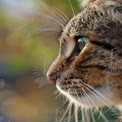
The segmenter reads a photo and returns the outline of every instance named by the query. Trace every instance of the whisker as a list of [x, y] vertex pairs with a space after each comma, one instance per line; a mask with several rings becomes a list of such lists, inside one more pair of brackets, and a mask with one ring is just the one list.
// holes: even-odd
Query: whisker
[[81, 100], [76, 90], [74, 89], [76, 94], [79, 101], [81, 101]]
[[[51, 16], [55, 19], [52, 19], [57, 22], [59, 24], [62, 26], [60, 27], [64, 27], [66, 23], [67, 23], [69, 19], [67, 21], [67, 17], [66, 19], [65, 16], [64, 17], [61, 13], [60, 15], [61, 11], [60, 13], [56, 10], [53, 8], [46, 5], [45, 3], [41, 2], [41, 7], [45, 7], [46, 8], [45, 11], [46, 9], [48, 13], [49, 11], [50, 16]], [[50, 18], [50, 19], [51, 19], [52, 18]], [[57, 20], [59, 21], [56, 21]], [[60, 22], [60, 23], [59, 23], [59, 22]]]
[[61, 95], [60, 93], [54, 98], [56, 99], [60, 99]]
[[89, 85], [85, 83], [81, 80], [80, 80], [83, 84], [91, 89], [104, 100], [109, 104], [106, 106], [114, 104], [106, 98], [99, 92]]
[[69, 19], [62, 11], [55, 7], [53, 7], [56, 11], [60, 13], [60, 15], [62, 15], [67, 23], [69, 21]]
[[61, 99], [62, 98], [62, 94], [57, 90], [54, 90], [56, 91], [52, 94], [56, 95], [55, 99]]
[[112, 107], [108, 106], [109, 105], [105, 103], [101, 98], [102, 97], [100, 97], [89, 89], [90, 88], [87, 88], [89, 92], [95, 96], [104, 104], [109, 108], [107, 109], [113, 111]]
[[49, 15], [45, 15], [45, 14], [41, 12], [40, 15], [43, 17], [54, 21], [62, 27], [64, 27], [64, 23], [63, 23], [60, 21], [56, 19]]
[[81, 113], [82, 118], [82, 122], [85, 122], [85, 117], [84, 108], [82, 108]]
[[75, 16], [75, 13], [72, 5], [71, 0], [69, 0], [69, 3], [74, 16]]
[[[92, 109], [94, 108], [89, 108], [89, 115], [91, 112], [91, 117], [93, 121], [94, 122], [95, 122], [95, 117], [94, 117]], [[98, 109], [98, 108], [93, 101], [89, 95], [85, 92], [87, 97], [88, 97], [91, 102], [92, 103], [94, 107]]]
[[64, 113], [59, 122], [62, 122], [68, 112], [70, 106], [71, 106], [70, 102], [66, 109]]
[[[89, 101], [89, 96], [88, 98], [87, 94], [83, 88], [82, 89], [84, 93], [82, 94], [84, 94], [84, 98], [85, 98], [89, 106], [91, 106], [90, 102]], [[88, 122], [90, 122], [90, 120], [88, 115], [89, 113], [87, 108], [85, 111], [86, 117], [87, 115], [86, 120]], [[87, 110], [87, 114], [86, 112]]]
[[70, 122], [71, 118], [72, 106], [72, 102], [70, 108], [69, 106], [68, 118], [68, 122]]
[[70, 100], [64, 96], [62, 97], [64, 98], [63, 105], [68, 104], [66, 103]]
[[79, 106], [75, 105], [74, 116], [75, 114], [75, 122], [78, 122], [78, 107]]
[[89, 106], [91, 106], [91, 105], [88, 99], [89, 97], [83, 88], [82, 88], [84, 96], [87, 101]]
[[[103, 115], [102, 111], [101, 110], [100, 112], [98, 108], [93, 101], [90, 96], [88, 96], [86, 97], [90, 98], [91, 101], [94, 105], [96, 109], [100, 114], [105, 121], [106, 122], [108, 122], [107, 118]], [[87, 96], [87, 94], [84, 89], [83, 88], [84, 92], [85, 93], [86, 93], [86, 94]]]
[[50, 13], [52, 17], [56, 20], [57, 20], [61, 23], [63, 24], [59, 24], [63, 26], [61, 27], [64, 27], [67, 21], [62, 20], [62, 18], [61, 17], [56, 15], [56, 13]]
[[[69, 20], [67, 16], [62, 12], [58, 9], [54, 7], [51, 7], [45, 4], [44, 2], [40, 1], [39, 2], [39, 3], [36, 8], [33, 9], [33, 21], [34, 25], [38, 26], [36, 27], [36, 31], [41, 32], [47, 32], [47, 34], [51, 34], [58, 35], [60, 34], [64, 27], [68, 22]], [[51, 25], [48, 25], [49, 24]]]
[[90, 109], [92, 121], [95, 122], [96, 122], [95, 119], [95, 115], [94, 117], [93, 111], [94, 110]]
[[85, 109], [86, 121], [86, 122], [90, 122], [89, 113], [89, 109]]
[[107, 103], [106, 105], [106, 101], [105, 103], [101, 98], [102, 97], [100, 97], [95, 93], [91, 91], [88, 87], [86, 87], [89, 92], [96, 97], [104, 104], [107, 106], [109, 105]]
[[53, 94], [55, 95], [59, 93], [61, 93], [57, 90], [55, 90]]
[[39, 29], [40, 32], [48, 31], [59, 32], [59, 29], [49, 28], [51, 29], [42, 28], [44, 29]]
[[[60, 10], [57, 8], [53, 6], [52, 7], [48, 6], [43, 2], [41, 2], [41, 4], [50, 10], [50, 9], [54, 11], [59, 14], [60, 14], [61, 17], [65, 19], [63, 20], [69, 21], [68, 17]], [[50, 11], [49, 10], [49, 12], [50, 12]]]
[[109, 107], [104, 111], [102, 112], [105, 113], [106, 113], [110, 110], [112, 110], [114, 112], [112, 107], [110, 108]]
[[[79, 108], [78, 105], [75, 105], [75, 109], [74, 113], [75, 117], [75, 122], [78, 122], [78, 112]], [[78, 94], [75, 88], [74, 90], [79, 100], [79, 98]]]
[[105, 122], [109, 122], [105, 116], [105, 114], [104, 116], [101, 112], [101, 117], [103, 118]]
[[49, 31], [51, 32], [47, 32], [47, 34], [52, 35], [56, 35], [56, 36], [60, 33], [53, 32]]
[[60, 18], [64, 23], [65, 24], [70, 20], [66, 18], [61, 14], [63, 13], [59, 12], [60, 11], [53, 8], [55, 7], [51, 8], [49, 8], [53, 11], [54, 11], [55, 14], [57, 14], [57, 16], [55, 15], [53, 16], [59, 17], [58, 20]]
[[99, 120], [102, 115], [102, 111], [99, 110], [99, 117], [98, 115], [97, 120]]

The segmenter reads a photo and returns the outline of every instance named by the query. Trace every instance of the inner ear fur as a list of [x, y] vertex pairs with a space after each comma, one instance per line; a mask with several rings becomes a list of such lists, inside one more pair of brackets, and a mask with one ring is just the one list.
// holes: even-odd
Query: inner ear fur
[[91, 2], [95, 1], [97, 0], [77, 0], [79, 1], [82, 8], [86, 6]]

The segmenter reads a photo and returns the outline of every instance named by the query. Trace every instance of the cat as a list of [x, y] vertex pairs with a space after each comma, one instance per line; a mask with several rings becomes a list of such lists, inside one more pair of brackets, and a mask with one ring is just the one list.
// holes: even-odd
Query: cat
[[92, 107], [98, 108], [104, 106], [122, 106], [122, 0], [84, 0], [80, 2], [82, 3], [82, 11], [69, 20], [69, 21], [62, 30], [59, 39], [59, 54], [56, 59], [50, 67], [47, 73], [47, 77], [50, 82], [56, 85], [59, 92], [67, 98], [70, 102], [77, 106], [80, 106], [84, 108], [94, 108]]

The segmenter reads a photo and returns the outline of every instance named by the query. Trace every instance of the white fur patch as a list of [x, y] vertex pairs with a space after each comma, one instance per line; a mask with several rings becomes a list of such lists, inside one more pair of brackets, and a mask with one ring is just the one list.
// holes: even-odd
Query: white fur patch
[[88, 4], [90, 0], [79, 0], [81, 6], [84, 7]]
[[57, 82], [56, 86], [60, 93], [64, 95], [65, 97], [69, 99], [70, 102], [75, 104], [76, 105], [80, 106], [84, 108], [84, 107], [87, 108], [92, 108], [96, 106], [99, 107], [99, 106], [103, 106], [107, 105], [110, 106], [114, 104], [110, 101], [110, 98], [112, 94], [109, 93], [113, 93], [111, 91], [111, 87], [107, 86], [106, 87], [102, 87], [96, 90], [98, 93], [99, 94], [94, 95], [89, 92], [89, 93], [85, 98], [84, 96], [77, 98], [79, 97], [74, 97], [67, 92], [66, 92], [60, 88], [60, 84], [58, 83]]
[[65, 97], [69, 99], [71, 103], [74, 103], [80, 106], [81, 106], [81, 103], [75, 99], [68, 93], [64, 91], [61, 89], [59, 84], [57, 82], [56, 86], [59, 91], [62, 95], [67, 96]]
[[70, 57], [75, 47], [75, 45], [76, 45], [74, 40], [65, 35], [64, 37], [67, 42], [67, 47], [66, 48], [65, 55], [67, 58]]
[[116, 107], [122, 112], [122, 105], [120, 106], [120, 105]]
[[70, 57], [70, 56], [72, 53], [74, 49], [75, 45], [74, 43], [70, 42], [69, 42], [67, 46], [66, 54], [65, 52], [66, 57]]

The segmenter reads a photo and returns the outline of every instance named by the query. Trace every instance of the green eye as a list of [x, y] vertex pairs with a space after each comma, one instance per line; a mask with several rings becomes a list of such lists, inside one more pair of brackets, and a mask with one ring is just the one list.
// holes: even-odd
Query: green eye
[[88, 38], [83, 37], [79, 39], [78, 40], [78, 47], [82, 50], [84, 48], [88, 41]]

